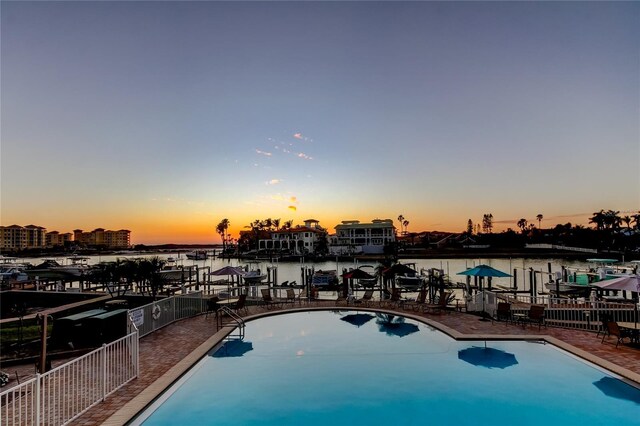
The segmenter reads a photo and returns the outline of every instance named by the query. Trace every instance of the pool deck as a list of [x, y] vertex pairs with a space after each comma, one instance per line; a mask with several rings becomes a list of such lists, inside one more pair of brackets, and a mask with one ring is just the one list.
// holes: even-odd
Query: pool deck
[[[140, 340], [140, 377], [130, 382], [69, 424], [78, 426], [99, 425], [122, 425], [157, 396], [164, 389], [178, 378], [191, 366], [232, 331], [234, 326], [229, 325], [217, 330], [215, 317], [202, 315], [174, 323], [145, 337]], [[529, 339], [539, 340], [543, 339], [569, 350], [580, 356], [612, 370], [618, 374], [640, 383], [640, 348], [623, 345], [615, 346], [615, 338], [607, 338], [603, 344], [595, 333], [557, 328], [530, 326], [525, 327], [502, 322], [480, 321], [478, 316], [460, 312], [433, 314], [416, 313], [410, 310], [395, 310], [400, 314], [423, 321], [459, 339], [522, 339], [525, 335]], [[268, 310], [258, 306], [250, 306], [247, 318], [276, 314], [285, 311], [281, 309]], [[312, 302], [310, 309], [336, 308], [366, 310], [366, 308], [337, 306], [331, 301]], [[390, 312], [395, 309], [383, 309]]]

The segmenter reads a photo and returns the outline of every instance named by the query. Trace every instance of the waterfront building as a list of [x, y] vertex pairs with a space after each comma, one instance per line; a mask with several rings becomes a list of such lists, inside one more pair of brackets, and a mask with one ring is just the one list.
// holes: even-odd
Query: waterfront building
[[34, 225], [21, 226], [17, 225], [13, 225], [9, 226], [0, 226], [0, 249], [12, 250], [38, 248], [42, 248], [45, 247], [46, 237], [45, 239], [46, 229], [42, 227]]
[[295, 227], [271, 231], [269, 239], [260, 239], [258, 246], [259, 250], [266, 250], [285, 251], [291, 254], [296, 255], [314, 254], [319, 244], [323, 239], [326, 241], [328, 231], [319, 225], [319, 221], [314, 219], [306, 219], [303, 226], [299, 225]]
[[72, 241], [72, 233], [60, 233], [57, 231], [52, 231], [45, 234], [45, 243], [47, 247], [62, 246]]
[[330, 239], [329, 252], [334, 255], [369, 254], [380, 254], [384, 253], [384, 247], [396, 241], [396, 237], [395, 228], [391, 219], [375, 219], [368, 223], [361, 223], [357, 220], [346, 220], [335, 227], [336, 233]]
[[130, 235], [131, 231], [127, 230], [117, 230], [119, 231], [106, 230], [103, 228], [96, 228], [95, 230], [88, 232], [83, 232], [83, 230], [79, 229], [74, 230], [74, 241], [79, 244], [83, 244], [89, 246], [103, 246], [109, 248], [130, 248]]

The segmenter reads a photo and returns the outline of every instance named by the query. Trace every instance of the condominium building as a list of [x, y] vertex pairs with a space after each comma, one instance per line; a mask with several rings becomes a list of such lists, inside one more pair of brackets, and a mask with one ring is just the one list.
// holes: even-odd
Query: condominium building
[[72, 241], [72, 233], [60, 233], [57, 231], [46, 232], [45, 239], [45, 243], [47, 247], [62, 246]]
[[131, 231], [127, 230], [117, 230], [119, 231], [106, 230], [102, 228], [98, 228], [89, 232], [83, 232], [83, 230], [79, 229], [74, 230], [74, 241], [80, 244], [84, 244], [90, 246], [103, 246], [111, 248], [128, 248], [130, 245], [130, 235]]
[[17, 225], [13, 225], [9, 226], [0, 226], [0, 248], [11, 250], [21, 249], [40, 248], [45, 247], [46, 237], [45, 239], [46, 229], [42, 227], [34, 225], [21, 226]]
[[336, 233], [330, 239], [330, 245], [329, 249], [331, 254], [339, 255], [344, 254], [383, 254], [385, 246], [396, 241], [395, 234], [395, 228], [391, 219], [375, 219], [368, 223], [361, 223], [357, 220], [350, 220], [344, 221], [335, 227]]

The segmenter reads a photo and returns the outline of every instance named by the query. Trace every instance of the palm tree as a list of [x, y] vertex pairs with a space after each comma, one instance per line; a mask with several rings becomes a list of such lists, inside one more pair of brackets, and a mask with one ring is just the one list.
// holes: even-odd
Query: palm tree
[[517, 226], [521, 229], [521, 231], [524, 235], [527, 225], [527, 220], [523, 218], [522, 218], [517, 222]]
[[403, 221], [406, 219], [404, 217], [401, 213], [397, 218], [400, 223], [400, 234], [402, 234]]
[[538, 214], [536, 217], [539, 223], [539, 224], [538, 228], [541, 229], [541, 222], [543, 218], [543, 215], [542, 214]]
[[404, 235], [407, 235], [408, 231], [408, 226], [410, 222], [408, 220], [404, 220], [403, 223], [405, 231], [404, 229]]
[[626, 215], [621, 218], [621, 219], [626, 225], [627, 229], [630, 229], [630, 224], [632, 219], [631, 218], [629, 215]]
[[223, 245], [223, 253], [225, 252], [226, 248], [226, 232], [230, 224], [229, 220], [225, 217], [216, 227], [216, 231], [221, 237]]
[[600, 230], [604, 228], [605, 218], [604, 210], [600, 210], [600, 212], [596, 212], [592, 214], [594, 215], [589, 219], [589, 223], [594, 223], [596, 226], [596, 230]]
[[273, 219], [272, 223], [275, 228], [276, 231], [280, 230], [280, 225], [281, 219], [279, 218], [275, 219]]

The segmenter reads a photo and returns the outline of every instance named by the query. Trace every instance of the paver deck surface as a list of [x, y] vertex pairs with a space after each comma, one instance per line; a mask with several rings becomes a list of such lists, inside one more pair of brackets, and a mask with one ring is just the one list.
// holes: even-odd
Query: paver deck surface
[[[145, 389], [210, 337], [217, 332], [216, 321], [212, 316], [202, 315], [177, 322], [140, 339], [140, 377], [132, 381], [71, 423], [77, 426], [99, 425], [112, 415], [126, 403]], [[412, 313], [437, 322], [464, 335], [546, 335], [554, 337], [577, 348], [636, 373], [640, 374], [640, 348], [621, 345], [615, 348], [615, 338], [605, 339], [605, 343], [601, 343], [601, 337], [597, 337], [595, 333], [550, 327], [543, 328], [539, 331], [537, 326], [529, 326], [525, 328], [520, 325], [506, 324], [502, 322], [480, 321], [478, 316], [460, 312], [454, 312], [435, 314], [430, 313], [426, 314], [399, 310], [400, 313]], [[250, 306], [249, 315], [265, 312], [264, 307]], [[312, 306], [328, 307], [335, 306], [332, 302], [313, 302]]]

